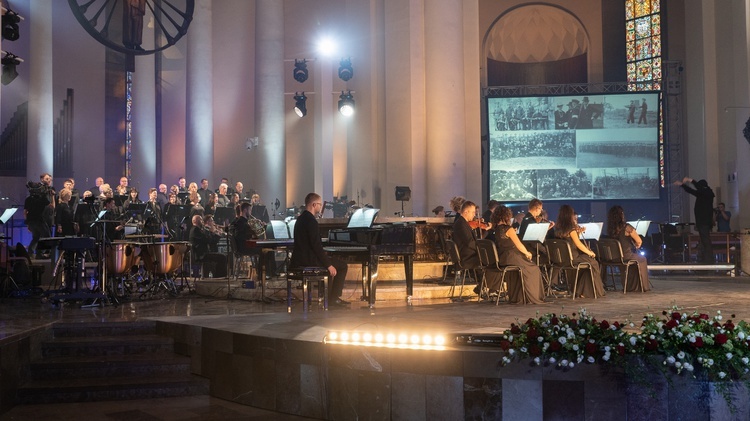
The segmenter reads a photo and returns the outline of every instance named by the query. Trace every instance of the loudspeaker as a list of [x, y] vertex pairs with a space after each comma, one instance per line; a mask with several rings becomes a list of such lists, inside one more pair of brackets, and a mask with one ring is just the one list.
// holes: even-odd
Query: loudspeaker
[[411, 196], [411, 191], [409, 187], [407, 186], [396, 186], [395, 189], [395, 200], [398, 201], [409, 201]]

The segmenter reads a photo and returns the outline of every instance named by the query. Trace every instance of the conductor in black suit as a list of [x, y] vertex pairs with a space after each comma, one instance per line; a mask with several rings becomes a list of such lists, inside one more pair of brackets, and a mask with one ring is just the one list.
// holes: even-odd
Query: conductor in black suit
[[290, 264], [290, 268], [319, 267], [326, 267], [334, 281], [329, 289], [329, 303], [336, 305], [345, 305], [350, 303], [339, 298], [342, 294], [347, 271], [347, 266], [346, 262], [328, 256], [324, 250], [316, 217], [323, 209], [323, 204], [321, 196], [315, 193], [309, 193], [305, 199], [305, 209], [297, 219], [294, 229], [294, 246]]

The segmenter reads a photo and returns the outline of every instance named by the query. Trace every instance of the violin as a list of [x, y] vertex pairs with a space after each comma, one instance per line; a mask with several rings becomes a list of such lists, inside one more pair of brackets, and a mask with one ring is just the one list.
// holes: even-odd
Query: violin
[[479, 229], [486, 230], [490, 229], [491, 225], [492, 224], [482, 221], [484, 220], [478, 219], [474, 219], [476, 220], [468, 221], [469, 226], [473, 229]]

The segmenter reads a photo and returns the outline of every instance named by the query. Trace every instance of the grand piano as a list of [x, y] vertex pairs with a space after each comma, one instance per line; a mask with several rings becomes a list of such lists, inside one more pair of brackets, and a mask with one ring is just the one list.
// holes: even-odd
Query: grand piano
[[373, 225], [378, 209], [359, 209], [352, 215], [346, 228], [329, 230], [328, 241], [324, 248], [329, 253], [338, 255], [346, 260], [361, 263], [363, 272], [362, 287], [363, 292], [362, 301], [368, 301], [369, 307], [373, 308], [375, 303], [378, 272], [378, 264], [381, 256], [399, 256], [403, 258], [406, 281], [406, 300], [410, 305], [413, 292], [413, 258], [416, 248], [416, 230], [414, 224], [395, 224]]

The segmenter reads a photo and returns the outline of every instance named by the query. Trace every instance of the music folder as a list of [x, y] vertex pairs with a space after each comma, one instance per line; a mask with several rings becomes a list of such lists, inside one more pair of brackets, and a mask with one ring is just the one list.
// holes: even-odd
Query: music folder
[[547, 235], [549, 229], [550, 223], [531, 223], [527, 225], [526, 230], [522, 239], [522, 241], [537, 241], [543, 243]]
[[371, 208], [360, 208], [351, 215], [346, 228], [371, 228], [378, 213], [379, 213], [379, 209]]
[[0, 224], [6, 224], [12, 217], [16, 212], [19, 209], [16, 207], [10, 207], [12, 208], [7, 208], [0, 217]]
[[585, 231], [581, 234], [581, 238], [587, 240], [596, 240], [598, 241], [601, 235], [603, 224], [603, 222], [593, 222], [591, 223], [578, 224], [579, 226], [584, 227]]
[[272, 220], [271, 223], [273, 239], [289, 239], [290, 237], [287, 225], [284, 221]]
[[634, 227], [636, 231], [639, 236], [646, 237], [648, 232], [648, 231], [651, 221], [647, 220], [639, 220], [635, 221], [628, 221], [627, 223], [633, 227]]

